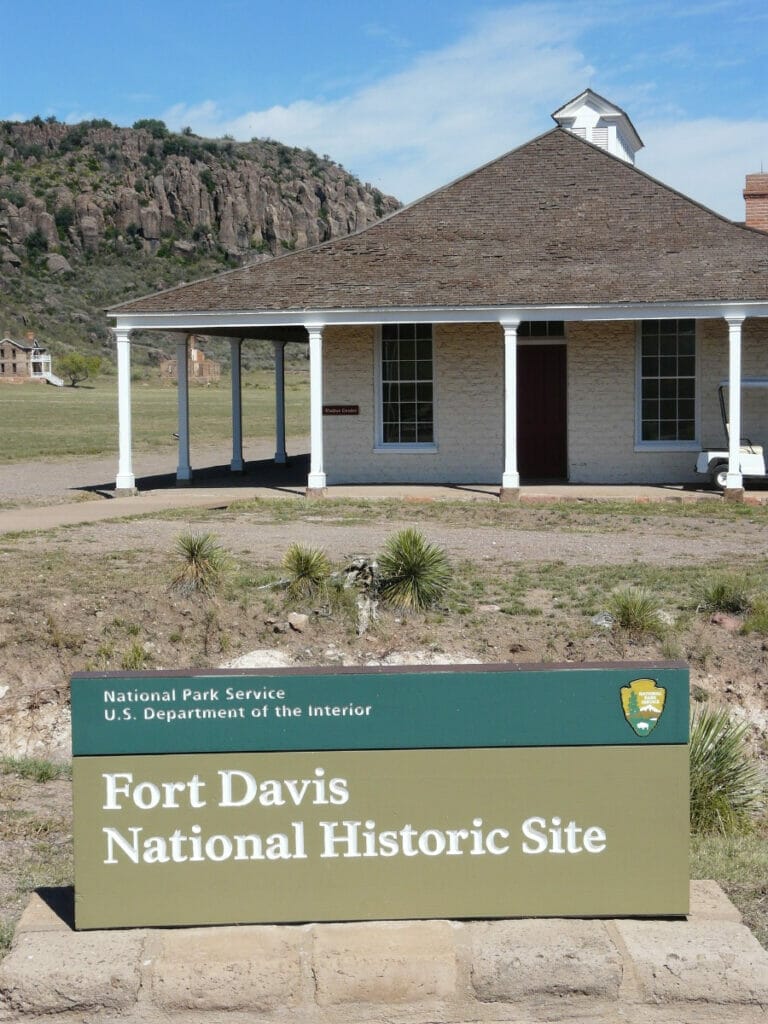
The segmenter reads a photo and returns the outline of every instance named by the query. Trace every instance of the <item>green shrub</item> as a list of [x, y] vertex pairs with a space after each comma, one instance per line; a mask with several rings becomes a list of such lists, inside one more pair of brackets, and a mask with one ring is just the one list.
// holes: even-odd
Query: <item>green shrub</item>
[[212, 595], [223, 582], [230, 568], [230, 558], [210, 532], [185, 532], [177, 538], [175, 548], [176, 559], [179, 564], [170, 584], [172, 590], [185, 595], [200, 593], [208, 596]]
[[705, 580], [701, 592], [700, 607], [706, 610], [737, 614], [747, 611], [750, 605], [749, 591], [747, 581], [743, 575], [731, 574], [720, 574]]
[[761, 596], [755, 599], [743, 624], [741, 632], [747, 634], [753, 632], [763, 636], [768, 635], [768, 598]]
[[759, 764], [750, 754], [745, 745], [746, 723], [733, 721], [726, 710], [711, 710], [705, 706], [693, 714], [691, 724], [690, 753], [690, 818], [692, 831], [696, 833], [710, 833], [733, 834], [749, 828], [753, 818], [760, 808], [765, 792], [765, 781]]
[[169, 133], [167, 126], [162, 120], [150, 118], [136, 120], [133, 125], [133, 129], [143, 129], [149, 132], [152, 137], [156, 139], [161, 139], [166, 137]]
[[628, 586], [614, 592], [609, 600], [609, 609], [614, 618], [615, 626], [632, 636], [657, 635], [661, 632], [661, 623], [659, 617], [659, 603], [654, 594], [642, 587]]
[[151, 655], [138, 641], [134, 641], [123, 655], [120, 664], [122, 669], [128, 671], [140, 671], [146, 667], [151, 660]]
[[75, 223], [75, 212], [72, 206], [66, 205], [56, 210], [54, 217], [55, 222], [60, 238], [65, 239], [69, 228]]
[[62, 778], [71, 778], [71, 767], [67, 764], [58, 763], [43, 759], [31, 758], [17, 758], [5, 757], [0, 759], [0, 774], [11, 774], [40, 783]]
[[330, 573], [330, 564], [326, 555], [320, 550], [295, 543], [289, 546], [283, 559], [283, 568], [287, 575], [287, 591], [291, 598], [308, 597], [324, 589], [327, 584]]
[[379, 591], [382, 598], [396, 608], [422, 610], [435, 605], [445, 594], [451, 582], [452, 572], [445, 551], [441, 548], [428, 542], [422, 533], [411, 528], [406, 528], [389, 539], [379, 561], [380, 579]]
[[36, 228], [25, 238], [25, 245], [28, 255], [31, 259], [35, 259], [48, 250], [48, 242], [46, 237], [41, 230]]
[[10, 921], [4, 920], [0, 920], [0, 957], [10, 950], [14, 933], [14, 924]]

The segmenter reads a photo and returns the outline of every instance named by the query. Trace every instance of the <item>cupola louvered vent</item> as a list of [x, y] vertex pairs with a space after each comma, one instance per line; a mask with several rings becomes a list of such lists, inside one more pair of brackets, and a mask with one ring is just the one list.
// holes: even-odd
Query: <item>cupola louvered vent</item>
[[553, 119], [562, 127], [627, 162], [634, 164], [635, 154], [643, 145], [629, 118], [625, 112], [591, 90], [587, 89], [553, 114]]

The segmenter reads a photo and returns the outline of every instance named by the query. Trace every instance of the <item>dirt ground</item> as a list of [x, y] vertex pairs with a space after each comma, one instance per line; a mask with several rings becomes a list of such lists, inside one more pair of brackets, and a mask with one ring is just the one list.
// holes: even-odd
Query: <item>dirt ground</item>
[[[256, 501], [226, 510], [171, 513], [0, 537], [0, 758], [68, 759], [68, 678], [76, 670], [174, 669], [225, 666], [254, 650], [288, 665], [309, 665], [468, 661], [534, 663], [684, 658], [690, 663], [693, 699], [725, 704], [750, 723], [752, 746], [761, 757], [768, 755], [768, 636], [739, 632], [740, 621], [719, 623], [696, 604], [702, 579], [713, 571], [749, 570], [752, 587], [768, 592], [768, 508], [754, 508], [726, 518], [719, 506], [616, 510], [587, 505], [515, 507], [491, 502], [418, 502], [316, 503]], [[403, 615], [385, 609], [366, 635], [357, 637], [354, 602], [287, 601], [283, 589], [267, 586], [281, 575], [280, 563], [289, 544], [296, 542], [321, 548], [339, 567], [358, 554], [375, 555], [397, 529], [414, 524], [447, 552], [457, 581], [443, 606], [425, 614]], [[0, 773], [0, 924], [16, 919], [31, 887], [61, 883], [71, 879], [69, 783], [64, 779], [39, 782]], [[233, 560], [228, 580], [214, 598], [184, 597], [170, 590], [177, 536], [189, 531], [210, 531]], [[635, 583], [650, 587], [659, 598], [668, 625], [654, 635], [634, 636], [595, 623], [592, 616], [606, 609], [615, 587]], [[48, 493], [22, 494], [35, 488], [20, 478], [4, 494], [13, 501], [57, 500], [61, 480], [49, 480]], [[309, 615], [298, 632], [286, 623], [291, 610]], [[78, 479], [94, 479], [103, 467], [85, 463]]]

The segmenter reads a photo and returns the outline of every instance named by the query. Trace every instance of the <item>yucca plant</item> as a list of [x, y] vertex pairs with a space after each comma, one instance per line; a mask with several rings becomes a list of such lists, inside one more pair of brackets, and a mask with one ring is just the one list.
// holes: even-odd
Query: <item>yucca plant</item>
[[613, 593], [609, 601], [609, 607], [616, 627], [635, 637], [646, 635], [656, 635], [660, 632], [661, 624], [659, 617], [659, 603], [654, 594], [642, 587], [627, 586]]
[[742, 613], [748, 610], [750, 606], [750, 597], [747, 581], [744, 576], [735, 574], [719, 574], [705, 580], [701, 592], [700, 607], [706, 610], [734, 614]]
[[327, 586], [331, 569], [329, 561], [324, 552], [318, 549], [296, 543], [289, 546], [284, 556], [282, 565], [287, 577], [287, 591], [290, 597], [295, 598], [308, 597], [324, 591]]
[[766, 784], [760, 765], [745, 746], [747, 723], [734, 721], [725, 709], [713, 710], [705, 708], [692, 715], [690, 746], [690, 811], [691, 831], [698, 833], [716, 832], [726, 835], [746, 830], [761, 806], [765, 795]]
[[397, 608], [415, 610], [423, 610], [436, 604], [445, 593], [452, 579], [452, 572], [445, 552], [442, 548], [427, 541], [423, 534], [412, 528], [406, 528], [389, 538], [383, 554], [378, 561], [380, 574], [379, 593], [381, 598]]
[[170, 585], [171, 589], [186, 595], [197, 593], [211, 596], [221, 584], [230, 568], [230, 558], [210, 532], [195, 533], [186, 531], [176, 539], [175, 554], [178, 565]]

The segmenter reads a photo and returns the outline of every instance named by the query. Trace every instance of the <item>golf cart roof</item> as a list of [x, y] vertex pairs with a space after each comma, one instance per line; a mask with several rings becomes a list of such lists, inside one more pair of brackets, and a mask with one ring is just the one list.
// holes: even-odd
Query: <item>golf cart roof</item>
[[[742, 377], [741, 382], [742, 389], [768, 389], [768, 377]], [[729, 385], [729, 381], [727, 379], [720, 382], [719, 389], [727, 388]]]

